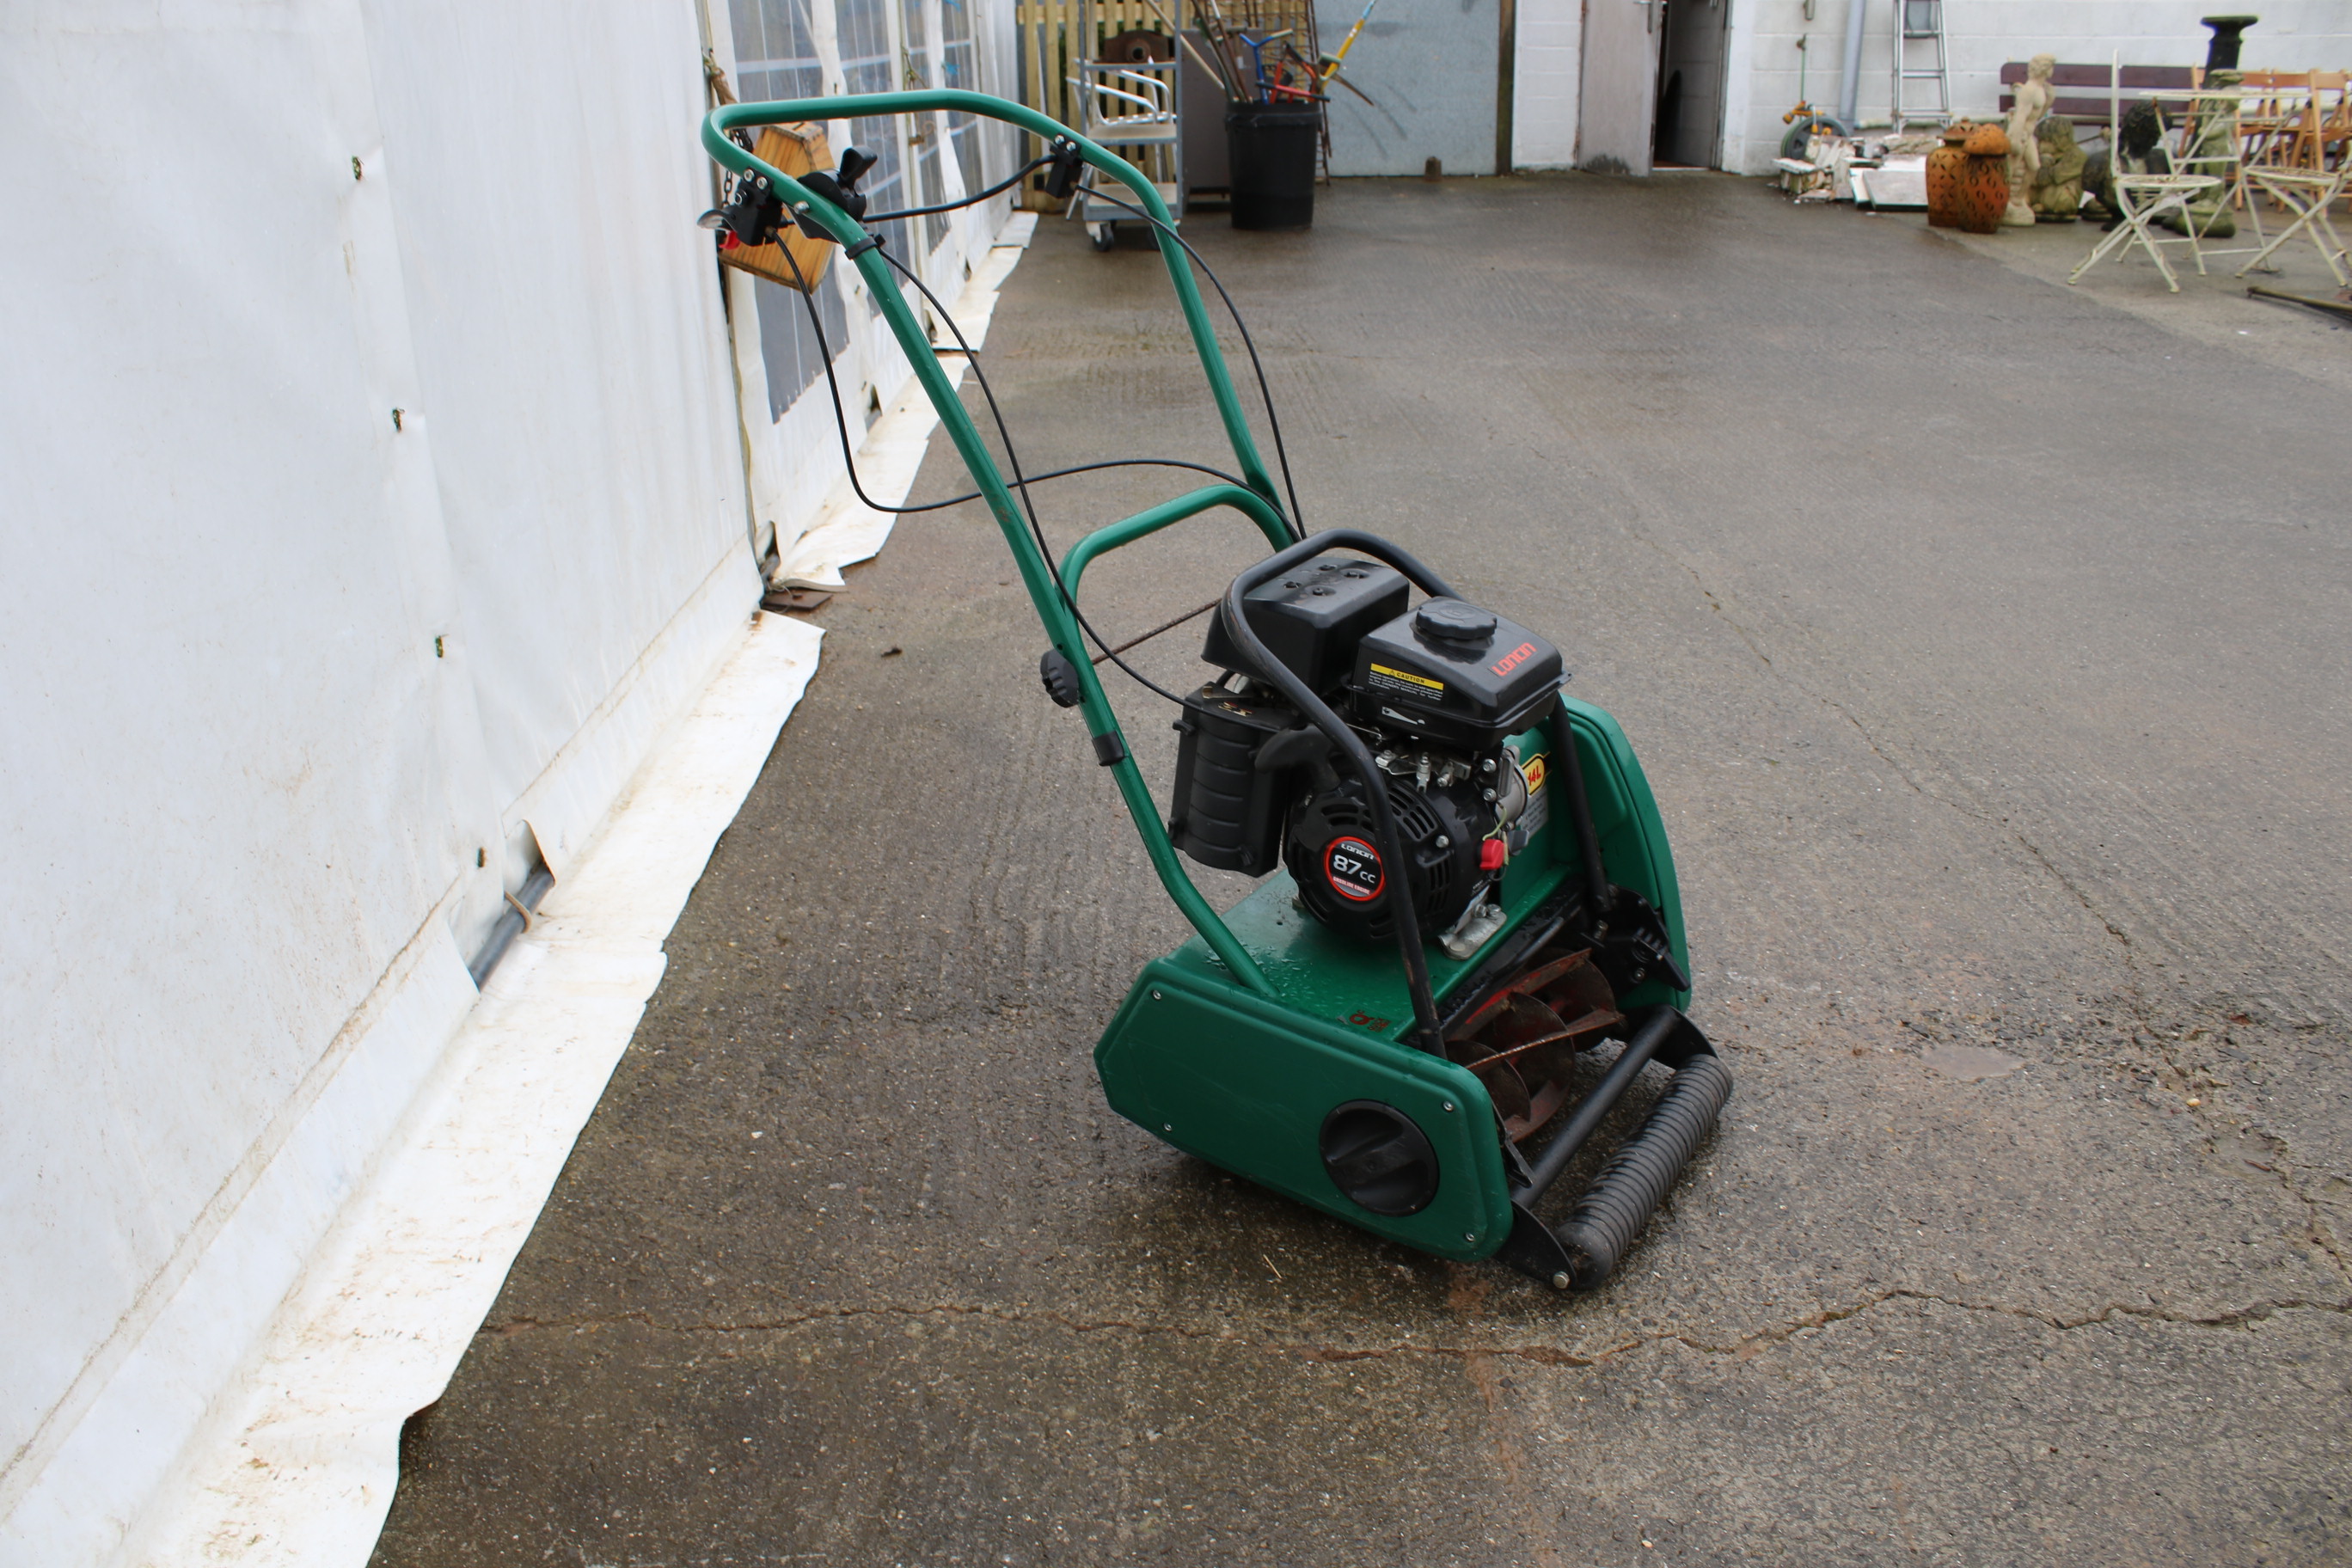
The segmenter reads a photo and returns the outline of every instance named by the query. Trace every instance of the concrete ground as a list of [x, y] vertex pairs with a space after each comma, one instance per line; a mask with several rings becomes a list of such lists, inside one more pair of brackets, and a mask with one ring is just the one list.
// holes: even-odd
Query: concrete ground
[[[970, 508], [915, 517], [824, 610], [826, 663], [672, 938], [670, 975], [447, 1396], [412, 1423], [379, 1563], [2330, 1563], [2351, 1556], [2352, 900], [2352, 332], [2217, 279], [2170, 297], [2143, 263], [2060, 285], [2085, 232], [1963, 243], [1907, 218], [1795, 208], [1752, 181], [1571, 177], [1341, 185], [1306, 236], [1249, 236], [1193, 220], [1265, 351], [1308, 522], [1387, 532], [1480, 601], [1559, 640], [1581, 696], [1613, 710], [1642, 752], [1676, 840], [1704, 1024], [1739, 1080], [1725, 1125], [1609, 1289], [1564, 1300], [1503, 1269], [1417, 1258], [1180, 1157], [1103, 1107], [1088, 1052], [1138, 965], [1182, 936], [1073, 717], [1037, 690], [1038, 631], [991, 523]], [[1155, 260], [1049, 223], [1005, 291], [988, 360], [1028, 464], [1217, 451]], [[1239, 524], [1208, 519], [1102, 564], [1088, 579], [1100, 626], [1128, 635], [1204, 601], [1255, 552]], [[1149, 471], [1056, 485], [1046, 515], [1062, 541], [1187, 482]], [[1165, 782], [1173, 742], [1156, 700], [1121, 696], [1148, 776]], [[1144, 667], [1165, 683], [1200, 679], [1193, 628], [1148, 646]], [[2021, 1069], [1979, 1079], [1954, 1047], [1994, 1049]], [[935, 450], [917, 500], [964, 484]], [[2315, 258], [2279, 285], [2323, 292]]]

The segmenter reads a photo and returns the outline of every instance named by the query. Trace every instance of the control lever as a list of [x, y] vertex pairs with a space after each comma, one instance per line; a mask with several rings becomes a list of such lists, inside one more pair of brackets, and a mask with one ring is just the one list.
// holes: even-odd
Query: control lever
[[1075, 187], [1084, 164], [1082, 151], [1076, 142], [1066, 136], [1057, 136], [1049, 143], [1048, 150], [1051, 162], [1045, 179], [1045, 193], [1056, 200], [1067, 198]]
[[[861, 219], [867, 209], [869, 198], [856, 188], [859, 181], [877, 162], [876, 155], [853, 146], [844, 150], [837, 172], [831, 174], [817, 172], [801, 177], [801, 184], [812, 192], [830, 201], [854, 220]], [[794, 215], [801, 232], [815, 239], [829, 240], [833, 237], [815, 224], [810, 215], [804, 212]]]
[[739, 175], [724, 205], [706, 212], [697, 220], [699, 227], [728, 234], [727, 246], [764, 244], [782, 220], [782, 203], [766, 177], [756, 173]]
[[[782, 199], [766, 176], [754, 172], [738, 176], [724, 205], [702, 214], [697, 223], [705, 229], [725, 232], [732, 236], [730, 245], [756, 246], [768, 243], [784, 221]], [[862, 218], [867, 209], [868, 196], [856, 189], [859, 181], [877, 162], [876, 155], [852, 146], [845, 150], [836, 173], [814, 172], [799, 177], [803, 187], [836, 205], [854, 220]], [[796, 226], [809, 238], [829, 242], [833, 238], [803, 211], [793, 216]]]

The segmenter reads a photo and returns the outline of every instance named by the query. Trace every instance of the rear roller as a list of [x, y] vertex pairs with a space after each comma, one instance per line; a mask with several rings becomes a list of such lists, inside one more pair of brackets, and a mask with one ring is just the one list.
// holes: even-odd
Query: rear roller
[[[1512, 1186], [1513, 1223], [1509, 1237], [1497, 1255], [1504, 1263], [1561, 1289], [1595, 1289], [1608, 1279], [1713, 1129], [1733, 1087], [1730, 1074], [1699, 1029], [1673, 1006], [1639, 1010], [1623, 1052]], [[1675, 1077], [1638, 1131], [1614, 1152], [1561, 1225], [1547, 1227], [1531, 1212], [1643, 1068], [1654, 1060], [1675, 1069]]]
[[1587, 1290], [1601, 1284], [1611, 1274], [1713, 1128], [1731, 1091], [1731, 1078], [1717, 1058], [1710, 1054], [1694, 1057], [1680, 1068], [1638, 1133], [1612, 1155], [1564, 1224], [1554, 1231], [1568, 1253], [1571, 1288]]

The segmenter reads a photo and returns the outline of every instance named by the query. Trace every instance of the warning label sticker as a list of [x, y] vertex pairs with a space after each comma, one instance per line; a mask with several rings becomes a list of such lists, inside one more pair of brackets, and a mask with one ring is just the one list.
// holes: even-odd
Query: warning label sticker
[[1372, 689], [1427, 700], [1444, 697], [1445, 689], [1444, 682], [1412, 671], [1398, 669], [1373, 662], [1369, 668], [1369, 684]]
[[1323, 855], [1323, 867], [1327, 880], [1339, 896], [1355, 902], [1367, 902], [1378, 897], [1385, 882], [1379, 851], [1365, 839], [1348, 835], [1329, 841]]
[[1527, 803], [1516, 826], [1529, 840], [1543, 830], [1549, 821], [1549, 795], [1546, 786], [1548, 769], [1546, 753], [1538, 752], [1517, 763], [1527, 790]]

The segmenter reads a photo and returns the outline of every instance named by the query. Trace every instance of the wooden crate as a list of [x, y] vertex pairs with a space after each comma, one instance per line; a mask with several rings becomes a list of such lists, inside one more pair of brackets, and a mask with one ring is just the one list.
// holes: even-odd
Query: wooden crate
[[[782, 242], [751, 246], [722, 243], [719, 257], [723, 263], [790, 288], [800, 289], [804, 279], [807, 290], [813, 292], [838, 247], [829, 241], [812, 239], [788, 225]], [[787, 175], [796, 176], [833, 168], [833, 159], [823, 126], [815, 122], [761, 127], [753, 154]], [[796, 279], [792, 263], [797, 263], [801, 274]], [[785, 247], [790, 247], [791, 264], [785, 258]]]

